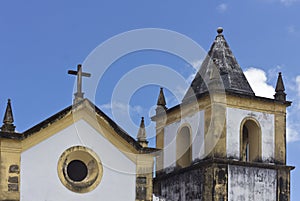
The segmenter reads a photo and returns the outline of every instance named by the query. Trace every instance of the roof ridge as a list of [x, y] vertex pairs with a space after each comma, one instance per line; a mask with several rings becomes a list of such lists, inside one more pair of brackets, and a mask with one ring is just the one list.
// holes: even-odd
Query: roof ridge
[[85, 101], [87, 101], [90, 105], [90, 106], [94, 108], [96, 113], [104, 118], [104, 120], [108, 122], [109, 124], [117, 134], [127, 142], [133, 146], [136, 150], [142, 152], [142, 153], [147, 152], [149, 152], [150, 148], [149, 149], [145, 149], [130, 135], [121, 127], [107, 115], [99, 108], [87, 98], [84, 98], [84, 99], [76, 103], [65, 108], [53, 115], [30, 128], [23, 132], [18, 134], [19, 135], [13, 135], [9, 136], [6, 132], [0, 132], [0, 137], [22, 140], [34, 134], [47, 127], [58, 120], [59, 120], [64, 117], [76, 107], [80, 105]]

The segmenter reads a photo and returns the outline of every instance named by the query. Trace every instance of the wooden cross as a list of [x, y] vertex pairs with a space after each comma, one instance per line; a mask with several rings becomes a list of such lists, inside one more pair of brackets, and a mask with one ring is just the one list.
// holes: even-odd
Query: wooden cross
[[92, 75], [89, 73], [82, 72], [82, 66], [83, 65], [79, 64], [77, 66], [77, 71], [72, 70], [68, 70], [68, 74], [75, 75], [77, 75], [77, 92], [73, 95], [75, 95], [75, 102], [79, 100], [83, 99], [83, 94], [85, 93], [82, 93], [82, 76], [86, 77], [90, 77]]

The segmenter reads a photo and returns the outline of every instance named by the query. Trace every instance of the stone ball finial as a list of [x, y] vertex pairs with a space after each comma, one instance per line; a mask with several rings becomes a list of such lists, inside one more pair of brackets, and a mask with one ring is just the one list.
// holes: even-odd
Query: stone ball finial
[[223, 28], [222, 27], [218, 27], [217, 29], [217, 33], [220, 34], [224, 33], [223, 32]]

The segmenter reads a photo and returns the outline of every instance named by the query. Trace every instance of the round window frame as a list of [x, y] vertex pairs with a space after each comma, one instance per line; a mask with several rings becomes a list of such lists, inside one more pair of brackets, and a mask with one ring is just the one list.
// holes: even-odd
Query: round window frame
[[[58, 161], [57, 170], [59, 179], [64, 186], [68, 189], [74, 192], [79, 193], [85, 193], [89, 192], [93, 190], [100, 184], [103, 174], [103, 167], [100, 159], [94, 151], [86, 147], [80, 146], [73, 146], [64, 151], [60, 157]], [[82, 181], [73, 181], [68, 175], [67, 169], [70, 162], [75, 161], [73, 160], [78, 160], [82, 162], [86, 165], [88, 170], [87, 175]]]

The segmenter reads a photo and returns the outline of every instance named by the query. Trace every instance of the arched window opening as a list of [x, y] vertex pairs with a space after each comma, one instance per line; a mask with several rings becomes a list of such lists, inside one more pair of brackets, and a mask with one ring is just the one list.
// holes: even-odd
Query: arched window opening
[[247, 120], [243, 125], [242, 127], [241, 140], [241, 160], [244, 161], [257, 161], [261, 160], [261, 133], [260, 129], [258, 125], [255, 121], [251, 120]]
[[243, 140], [242, 143], [243, 141], [242, 146], [242, 160], [245, 161], [249, 161], [249, 141], [248, 130], [245, 125], [244, 127], [243, 125], [243, 133], [242, 137], [243, 135], [242, 140]]
[[176, 163], [177, 167], [181, 167], [182, 168], [186, 167], [190, 165], [192, 160], [191, 147], [191, 136], [190, 129], [186, 126], [182, 128], [181, 129], [176, 138]]

